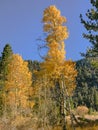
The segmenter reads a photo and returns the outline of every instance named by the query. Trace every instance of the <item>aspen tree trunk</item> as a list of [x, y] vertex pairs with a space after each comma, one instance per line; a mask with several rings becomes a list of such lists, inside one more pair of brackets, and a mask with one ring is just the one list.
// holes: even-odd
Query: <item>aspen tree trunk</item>
[[61, 118], [62, 130], [66, 130], [66, 117], [65, 106], [66, 104], [65, 99], [64, 95], [65, 97], [64, 92], [64, 83], [62, 79], [61, 84], [61, 95], [62, 93], [61, 97], [62, 95], [61, 100]]
[[[68, 109], [70, 116], [71, 121], [72, 129], [75, 130], [74, 124], [73, 121], [73, 116], [71, 112], [71, 106], [69, 96], [65, 83], [64, 82], [65, 93], [67, 97], [68, 101]], [[65, 108], [66, 108], [66, 107], [65, 106]]]
[[17, 114], [17, 91], [18, 91], [16, 87], [15, 92], [15, 105], [14, 114], [14, 118]]
[[47, 88], [46, 90], [47, 84], [47, 79], [45, 74], [44, 81], [45, 81], [44, 86], [44, 123], [43, 121], [44, 125], [44, 130], [46, 130], [47, 124], [46, 113], [47, 115], [47, 95], [46, 97]]
[[39, 96], [38, 94], [39, 102], [39, 115], [41, 115], [41, 99], [40, 94], [41, 90], [39, 86]]
[[6, 119], [7, 113], [7, 106], [6, 102], [7, 104], [6, 97], [6, 92], [4, 92], [4, 114], [3, 114], [5, 119]]
[[48, 129], [47, 118], [47, 98], [48, 100], [47, 95], [47, 88], [48, 90], [47, 81], [47, 76], [45, 74], [44, 80], [45, 84], [44, 82], [44, 130], [47, 130]]
[[45, 88], [45, 101], [44, 108], [45, 106], [44, 117], [44, 129], [46, 129], [46, 100], [47, 102], [46, 95], [46, 85]]
[[43, 121], [42, 123], [43, 119], [42, 121], [43, 117], [41, 117], [42, 108], [41, 107], [41, 96], [42, 86], [42, 82], [39, 88], [39, 92], [38, 97], [39, 101], [39, 105], [38, 108], [39, 106], [38, 117], [39, 119], [38, 120], [41, 124], [42, 127], [43, 125]]

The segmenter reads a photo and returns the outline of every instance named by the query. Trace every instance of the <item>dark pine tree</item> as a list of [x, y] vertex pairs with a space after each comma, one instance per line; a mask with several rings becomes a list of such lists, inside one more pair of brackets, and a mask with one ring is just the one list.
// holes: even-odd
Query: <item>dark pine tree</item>
[[91, 9], [88, 9], [87, 13], [86, 11], [86, 15], [87, 19], [85, 20], [84, 21], [82, 14], [80, 14], [81, 23], [82, 23], [87, 31], [87, 34], [83, 33], [83, 37], [89, 40], [92, 46], [91, 49], [88, 50], [86, 55], [90, 57], [96, 57], [94, 56], [98, 57], [98, 0], [90, 0], [91, 5], [92, 5]]
[[0, 79], [4, 81], [6, 80], [6, 76], [8, 72], [7, 67], [7, 66], [10, 61], [11, 57], [13, 53], [12, 49], [10, 45], [11, 44], [6, 44], [3, 50], [1, 58], [1, 60], [0, 64], [1, 62], [0, 67]]
[[85, 105], [89, 108], [93, 108], [95, 111], [96, 109], [97, 104], [98, 106], [97, 98], [98, 98], [96, 94], [98, 93], [98, 73], [96, 71], [98, 70], [94, 69], [95, 68], [91, 65], [90, 61], [85, 58], [85, 59], [80, 60], [76, 62], [76, 66], [78, 73], [78, 75], [76, 79], [77, 80], [77, 84], [73, 97], [75, 107], [79, 106], [80, 105]]
[[9, 63], [11, 59], [11, 57], [13, 53], [11, 46], [8, 44], [6, 44], [3, 50], [2, 55], [0, 58], [0, 117], [3, 113], [3, 109], [4, 111], [3, 107], [4, 103], [3, 100], [3, 96], [2, 96], [4, 91], [4, 87], [6, 79], [6, 77], [8, 73], [7, 66]]

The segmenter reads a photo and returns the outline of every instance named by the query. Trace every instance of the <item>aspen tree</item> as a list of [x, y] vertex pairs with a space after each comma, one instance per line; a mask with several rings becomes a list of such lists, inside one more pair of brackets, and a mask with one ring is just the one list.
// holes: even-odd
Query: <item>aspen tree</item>
[[66, 54], [65, 49], [65, 45], [64, 40], [68, 38], [68, 31], [66, 26], [64, 26], [65, 21], [66, 23], [66, 18], [62, 16], [61, 15], [60, 11], [54, 6], [50, 6], [44, 10], [43, 16], [43, 20], [42, 20], [44, 24], [44, 32], [48, 33], [47, 34], [46, 41], [46, 46], [48, 47], [48, 51], [46, 56], [44, 62], [42, 62], [41, 66], [41, 70], [39, 73], [39, 75], [46, 77], [48, 81], [48, 86], [49, 86], [52, 80], [52, 83], [54, 83], [54, 81], [59, 82], [60, 88], [60, 90], [63, 96], [61, 101], [62, 121], [62, 129], [65, 130], [66, 130], [65, 119], [65, 111], [64, 113], [65, 105], [65, 97], [69, 97], [70, 93], [71, 94], [75, 87], [75, 80], [77, 73], [76, 69], [75, 68], [75, 63], [70, 60], [67, 61], [65, 55]]
[[7, 96], [6, 94], [7, 99], [5, 100], [7, 100], [6, 104], [10, 107], [15, 117], [16, 116], [18, 112], [19, 114], [28, 107], [28, 98], [30, 89], [32, 82], [32, 77], [31, 72], [29, 72], [28, 66], [27, 62], [24, 61], [21, 56], [17, 54], [13, 54], [11, 62], [8, 65], [8, 72], [9, 72], [7, 76], [7, 80], [5, 84], [5, 92], [7, 92]]
[[[44, 31], [47, 32], [46, 43], [49, 49], [48, 50], [46, 58], [45, 56], [45, 61], [42, 63], [41, 68], [42, 66], [42, 71], [45, 71], [46, 75], [51, 76], [49, 77], [60, 79], [62, 76], [63, 75], [66, 80], [66, 84], [67, 86], [71, 86], [71, 83], [74, 89], [75, 83], [75, 78], [77, 74], [75, 67], [75, 63], [70, 60], [66, 60], [65, 53], [66, 55], [65, 49], [65, 45], [64, 40], [68, 38], [68, 33], [67, 28], [68, 27], [64, 26], [65, 21], [66, 23], [66, 18], [62, 16], [61, 15], [60, 11], [54, 6], [50, 6], [44, 10], [43, 19], [44, 27]], [[68, 88], [70, 92], [70, 87], [68, 87]]]
[[[52, 5], [45, 9], [43, 14], [43, 18], [42, 20], [44, 25], [43, 27], [44, 33], [45, 31], [47, 35], [45, 39], [46, 43], [46, 45], [48, 48], [48, 50], [44, 60], [40, 65], [40, 71], [35, 72], [38, 79], [37, 82], [37, 87], [39, 86], [45, 93], [44, 98], [45, 96], [45, 101], [46, 105], [47, 105], [46, 101], [48, 96], [46, 92], [49, 91], [49, 87], [51, 90], [51, 88], [53, 85], [55, 89], [57, 89], [55, 85], [58, 83], [60, 88], [60, 99], [61, 99], [59, 103], [60, 108], [61, 120], [62, 130], [66, 130], [65, 111], [66, 108], [65, 107], [66, 97], [69, 97], [72, 93], [75, 87], [75, 80], [77, 73], [76, 69], [75, 68], [75, 64], [74, 62], [70, 60], [66, 60], [66, 58], [65, 53], [66, 55], [65, 49], [65, 45], [64, 40], [68, 38], [68, 31], [66, 26], [64, 26], [64, 23], [66, 23], [66, 18], [62, 16], [61, 15], [60, 11], [54, 6]], [[45, 119], [47, 115], [47, 108], [45, 108]], [[46, 121], [46, 125], [44, 121], [45, 126], [44, 129], [46, 129], [47, 122]], [[68, 106], [70, 107], [70, 102]], [[49, 95], [49, 92], [48, 93]], [[69, 110], [70, 112], [70, 109]]]

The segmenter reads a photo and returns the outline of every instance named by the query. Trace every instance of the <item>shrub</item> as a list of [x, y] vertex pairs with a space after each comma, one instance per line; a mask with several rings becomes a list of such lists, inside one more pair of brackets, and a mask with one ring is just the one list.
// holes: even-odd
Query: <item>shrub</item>
[[76, 110], [76, 112], [79, 116], [83, 116], [89, 112], [89, 109], [85, 106], [78, 106]]

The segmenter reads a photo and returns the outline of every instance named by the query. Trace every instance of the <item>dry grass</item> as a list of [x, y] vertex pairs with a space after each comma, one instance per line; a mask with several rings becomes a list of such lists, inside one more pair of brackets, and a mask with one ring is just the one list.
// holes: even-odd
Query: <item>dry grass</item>
[[[7, 122], [6, 125], [4, 122], [0, 121], [0, 130], [12, 130], [12, 124], [13, 126], [16, 125], [16, 126], [15, 130], [42, 130], [42, 128], [38, 128], [33, 125], [36, 125], [32, 119], [28, 119], [28, 120], [21, 117], [21, 119], [20, 121], [20, 117], [17, 117], [16, 119], [11, 122]], [[86, 123], [82, 122], [83, 124], [82, 123], [81, 127], [77, 125], [75, 125], [75, 130], [98, 130], [98, 116], [96, 115], [97, 116], [91, 115], [85, 115], [85, 118], [87, 122]], [[61, 130], [63, 129], [59, 126], [57, 126], [52, 129], [51, 127], [47, 129], [44, 130]], [[69, 125], [71, 124], [67, 124], [67, 130], [73, 130], [71, 126]]]
[[[89, 126], [85, 126], [87, 127], [75, 127], [75, 130], [98, 130], [98, 126], [91, 126], [93, 127]], [[53, 130], [62, 130], [61, 127], [54, 127], [56, 128], [52, 129]], [[67, 130], [73, 130], [71, 126], [67, 126]]]

